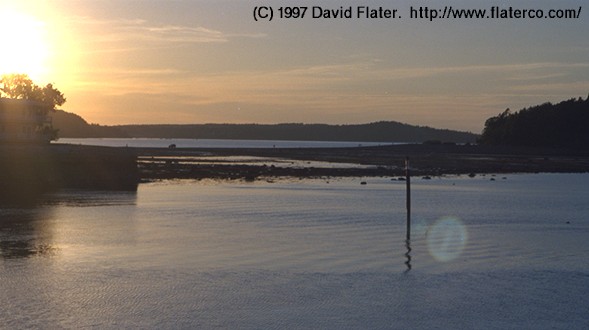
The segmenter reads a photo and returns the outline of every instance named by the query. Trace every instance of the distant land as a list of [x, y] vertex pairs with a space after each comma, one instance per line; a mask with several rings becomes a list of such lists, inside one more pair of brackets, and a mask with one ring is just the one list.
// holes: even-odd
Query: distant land
[[478, 135], [473, 133], [417, 126], [391, 121], [352, 125], [304, 124], [295, 123], [267, 125], [257, 124], [191, 124], [169, 125], [162, 124], [154, 125], [129, 125], [107, 126], [90, 124], [78, 115], [59, 110], [53, 114], [53, 127], [59, 129], [58, 135], [62, 138], [175, 138], [198, 139], [234, 139], [257, 140], [330, 141], [377, 142], [440, 142], [473, 143], [477, 140]]
[[57, 110], [51, 115], [52, 119], [52, 124], [54, 128], [58, 129], [58, 137], [63, 138], [119, 138], [130, 137], [122, 131], [113, 127], [94, 124], [90, 124], [84, 119], [81, 116], [61, 110]]
[[290, 123], [269, 125], [255, 124], [234, 124], [136, 125], [105, 126], [94, 124], [89, 124], [80, 116], [59, 110], [53, 114], [53, 126], [59, 130], [58, 135], [64, 138], [164, 138], [211, 139], [283, 140], [312, 141], [392, 142], [421, 143], [425, 142], [446, 143], [477, 143], [486, 145], [572, 149], [578, 150], [589, 149], [589, 95], [586, 99], [571, 99], [554, 104], [546, 103], [513, 112], [508, 109], [496, 116], [486, 119], [482, 135], [466, 132], [411, 125], [392, 121], [384, 121], [365, 124], [345, 125], [311, 124]]

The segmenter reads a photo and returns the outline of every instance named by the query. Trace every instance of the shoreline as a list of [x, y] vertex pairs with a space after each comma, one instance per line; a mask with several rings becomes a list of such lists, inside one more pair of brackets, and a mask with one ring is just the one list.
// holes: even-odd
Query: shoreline
[[378, 177], [404, 180], [406, 156], [410, 159], [411, 176], [426, 179], [443, 176], [462, 175], [473, 176], [491, 174], [542, 173], [589, 173], [589, 151], [581, 151], [464, 145], [394, 145], [371, 147], [331, 148], [250, 148], [246, 149], [176, 148], [140, 148], [89, 146], [61, 144], [53, 144], [49, 146], [31, 145], [0, 145], [0, 181], [4, 182], [0, 194], [0, 202], [27, 201], [47, 192], [68, 189], [119, 191], [136, 191], [140, 183], [177, 179], [250, 182], [261, 181], [273, 182], [284, 179], [301, 179], [374, 178]]

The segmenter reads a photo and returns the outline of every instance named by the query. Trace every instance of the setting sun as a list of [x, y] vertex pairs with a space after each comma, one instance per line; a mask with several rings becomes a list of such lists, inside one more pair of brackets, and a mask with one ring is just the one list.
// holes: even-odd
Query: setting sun
[[21, 73], [27, 74], [34, 80], [45, 80], [48, 72], [49, 47], [45, 33], [45, 23], [40, 20], [26, 14], [10, 10], [5, 10], [0, 13], [0, 31], [3, 31], [2, 43], [3, 45], [0, 51], [0, 74]]

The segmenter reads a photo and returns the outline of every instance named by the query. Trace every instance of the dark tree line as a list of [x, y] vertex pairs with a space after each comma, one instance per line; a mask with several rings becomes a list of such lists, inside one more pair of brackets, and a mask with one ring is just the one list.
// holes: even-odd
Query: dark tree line
[[484, 130], [479, 140], [480, 144], [545, 147], [572, 148], [576, 149], [589, 148], [589, 97], [585, 99], [572, 99], [555, 104], [547, 103], [513, 112], [508, 109], [499, 115], [486, 120]]

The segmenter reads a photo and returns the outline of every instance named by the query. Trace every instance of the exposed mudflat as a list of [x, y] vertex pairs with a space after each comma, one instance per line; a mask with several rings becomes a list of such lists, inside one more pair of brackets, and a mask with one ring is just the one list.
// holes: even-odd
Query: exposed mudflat
[[401, 176], [405, 174], [405, 158], [409, 158], [412, 175], [423, 176], [453, 174], [515, 173], [566, 173], [589, 172], [589, 152], [564, 150], [511, 147], [497, 147], [470, 145], [392, 145], [388, 146], [343, 148], [267, 148], [203, 149], [181, 148], [175, 149], [137, 148], [138, 161], [141, 179], [203, 179], [207, 178], [220, 179], [235, 179], [254, 180], [258, 178], [287, 177], [311, 178], [320, 177]]

